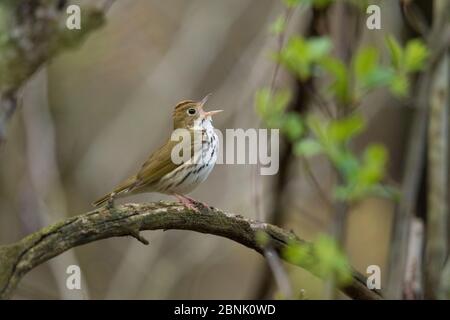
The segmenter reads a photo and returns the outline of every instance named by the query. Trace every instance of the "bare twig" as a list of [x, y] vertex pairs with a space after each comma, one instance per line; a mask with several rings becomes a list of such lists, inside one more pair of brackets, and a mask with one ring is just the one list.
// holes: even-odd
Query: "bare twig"
[[292, 299], [293, 295], [291, 285], [287, 274], [283, 266], [280, 258], [276, 251], [269, 247], [264, 248], [264, 256], [274, 277], [276, 283], [281, 293], [285, 299]]
[[[292, 233], [273, 225], [246, 219], [241, 216], [224, 212], [220, 210], [203, 208], [200, 213], [191, 211], [178, 204], [160, 202], [145, 204], [127, 204], [116, 207], [112, 212], [105, 208], [99, 208], [90, 212], [73, 217], [40, 230], [13, 244], [0, 246], [0, 298], [6, 299], [12, 296], [15, 289], [19, 282], [25, 274], [39, 265], [60, 254], [74, 247], [112, 237], [129, 236], [132, 229], [145, 230], [168, 230], [172, 229], [187, 230], [224, 237], [237, 242], [262, 254], [265, 250], [258, 242], [255, 235], [259, 230], [267, 233], [272, 248], [279, 254], [290, 243], [294, 242], [308, 244]], [[358, 273], [354, 271], [352, 283], [341, 289], [350, 297], [356, 299], [381, 299], [381, 295], [375, 291], [369, 290], [366, 286], [366, 280]]]
[[303, 168], [307, 175], [308, 179], [312, 185], [318, 193], [318, 194], [327, 207], [327, 209], [332, 209], [333, 205], [329, 197], [320, 184], [311, 168], [310, 164], [307, 158], [303, 156], [302, 155], [301, 159], [303, 166]]
[[[277, 77], [280, 69], [280, 64], [278, 61], [275, 65], [274, 70], [270, 84], [270, 88], [272, 92], [272, 94], [275, 89]], [[278, 45], [277, 50], [277, 54], [280, 54], [283, 48], [286, 36], [286, 32], [284, 31], [279, 34], [277, 39]], [[293, 13], [295, 8], [288, 6], [290, 7], [286, 7], [284, 16], [284, 20], [285, 28], [288, 26]]]

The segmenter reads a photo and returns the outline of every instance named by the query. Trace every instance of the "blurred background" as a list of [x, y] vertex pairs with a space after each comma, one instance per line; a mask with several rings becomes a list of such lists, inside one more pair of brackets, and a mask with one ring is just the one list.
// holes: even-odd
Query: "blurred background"
[[[171, 113], [176, 103], [187, 99], [197, 100], [212, 92], [207, 109], [225, 109], [215, 120], [216, 129], [263, 127], [254, 107], [255, 92], [262, 87], [270, 85], [276, 63], [271, 57], [279, 44], [279, 37], [269, 32], [270, 26], [286, 8], [281, 0], [123, 0], [114, 2], [107, 13], [104, 27], [92, 33], [80, 48], [62, 53], [38, 70], [22, 91], [19, 109], [10, 122], [7, 141], [0, 154], [0, 244], [11, 243], [53, 222], [91, 210], [91, 202], [138, 169], [150, 152], [165, 142], [172, 129]], [[186, 231], [148, 231], [142, 233], [151, 243], [147, 247], [131, 238], [108, 239], [75, 248], [32, 270], [21, 282], [13, 299], [255, 299], [276, 297], [278, 289], [265, 260], [260, 255], [230, 240]], [[221, 209], [251, 218], [272, 222], [294, 232], [305, 240], [312, 240], [329, 229], [333, 212], [316, 187], [300, 158], [293, 156], [287, 142], [283, 142], [280, 151], [280, 172], [274, 176], [255, 176], [255, 165], [217, 165], [207, 180], [190, 195]], [[369, 265], [380, 265], [383, 289], [389, 280], [384, 275], [387, 269], [395, 204], [392, 200], [375, 197], [368, 197], [350, 206], [346, 231], [345, 249], [352, 265], [364, 275]], [[368, 129], [356, 139], [353, 148], [357, 151], [373, 141], [385, 145], [389, 152], [388, 174], [394, 187], [401, 183], [409, 130], [414, 110], [409, 101], [400, 101], [383, 89], [365, 96], [360, 108], [368, 123]], [[411, 38], [415, 33], [403, 18], [400, 1], [371, 1], [382, 7], [382, 30], [370, 30], [365, 27], [366, 11], [353, 9], [348, 1], [335, 1], [320, 18], [330, 25], [329, 35], [337, 48], [369, 44], [381, 48], [387, 32], [401, 39]], [[294, 293], [309, 299], [323, 298], [323, 282], [302, 269], [285, 264]], [[311, 34], [311, 29], [321, 29], [316, 20], [316, 9], [307, 8], [294, 11], [285, 34]], [[335, 173], [323, 156], [316, 156], [308, 165], [323, 192], [330, 198], [335, 181]], [[82, 269], [82, 290], [66, 290], [66, 268], [74, 263]], [[298, 93], [299, 82], [281, 69], [276, 78], [276, 87], [288, 87]], [[174, 200], [159, 194], [147, 194], [121, 199], [118, 203]], [[96, 5], [103, 1], [77, 1], [82, 5]], [[256, 211], [255, 202], [261, 205]]]

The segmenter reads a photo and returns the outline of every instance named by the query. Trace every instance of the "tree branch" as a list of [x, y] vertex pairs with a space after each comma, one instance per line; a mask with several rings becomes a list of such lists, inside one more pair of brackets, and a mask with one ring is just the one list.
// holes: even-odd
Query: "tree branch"
[[3, 39], [0, 54], [0, 145], [4, 142], [6, 135], [6, 128], [9, 120], [16, 110], [16, 97], [19, 90], [26, 82], [41, 66], [61, 52], [65, 50], [79, 46], [86, 38], [88, 34], [104, 25], [104, 10], [93, 7], [83, 7], [81, 11], [81, 29], [68, 30], [65, 23], [68, 16], [65, 10], [65, 1], [52, 0], [48, 1], [26, 0], [2, 2], [0, 8], [0, 16], [8, 17], [7, 22], [0, 24], [0, 35]]
[[[144, 243], [148, 242], [138, 233], [143, 230], [167, 230], [171, 229], [188, 230], [225, 237], [263, 254], [264, 249], [256, 240], [255, 233], [260, 230], [265, 231], [269, 236], [271, 246], [279, 253], [291, 242], [307, 243], [292, 233], [270, 224], [255, 221], [216, 209], [202, 209], [201, 213], [190, 211], [178, 204], [163, 202], [144, 204], [127, 204], [118, 206], [111, 211], [105, 208], [100, 208], [65, 220], [40, 230], [11, 245], [0, 246], [0, 299], [8, 299], [13, 293], [20, 280], [25, 274], [39, 265], [60, 254], [74, 247], [107, 238], [123, 236], [132, 236]], [[367, 289], [364, 277], [354, 271], [352, 283], [341, 290], [353, 299], [381, 299], [381, 293]]]
[[416, 111], [411, 125], [404, 162], [401, 192], [402, 196], [395, 210], [391, 242], [391, 248], [389, 256], [387, 296], [391, 299], [402, 299], [404, 295], [404, 277], [405, 273], [410, 226], [415, 213], [420, 185], [423, 178], [424, 168], [426, 164], [426, 147], [429, 113], [429, 100], [433, 79], [441, 59], [448, 49], [450, 37], [450, 28], [448, 22], [448, 13], [450, 9], [450, 4], [447, 0], [434, 18], [432, 28], [426, 39], [430, 53], [428, 65], [419, 77], [413, 100]]

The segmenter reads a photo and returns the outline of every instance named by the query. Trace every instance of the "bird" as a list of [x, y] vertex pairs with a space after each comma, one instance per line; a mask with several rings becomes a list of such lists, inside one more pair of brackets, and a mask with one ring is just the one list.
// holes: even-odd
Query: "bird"
[[205, 111], [203, 108], [210, 95], [206, 95], [201, 101], [185, 100], [178, 103], [175, 107], [173, 113], [173, 130], [182, 129], [191, 137], [186, 149], [192, 153], [182, 161], [173, 161], [172, 151], [179, 142], [170, 138], [159, 148], [153, 152], [143, 164], [138, 172], [121, 183], [111, 192], [92, 203], [96, 207], [106, 204], [111, 208], [115, 205], [113, 200], [131, 195], [149, 192], [156, 192], [174, 196], [187, 208], [198, 212], [197, 204], [207, 205], [191, 198], [186, 195], [207, 179], [217, 160], [219, 145], [219, 140], [212, 123], [212, 116], [224, 110]]

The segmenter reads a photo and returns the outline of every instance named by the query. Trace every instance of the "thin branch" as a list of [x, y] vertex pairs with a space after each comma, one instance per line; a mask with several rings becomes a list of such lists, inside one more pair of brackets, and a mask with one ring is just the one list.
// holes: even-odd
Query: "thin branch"
[[[271, 282], [271, 277], [269, 277], [269, 271], [273, 276], [278, 286], [285, 296], [290, 298], [292, 295], [292, 290], [286, 273], [280, 261], [280, 259], [274, 251], [265, 247], [263, 254], [268, 263], [263, 274], [261, 285], [258, 289], [258, 295], [265, 294]], [[262, 194], [261, 189], [261, 184], [258, 179], [258, 173], [260, 170], [260, 164], [258, 163], [255, 168], [252, 175], [253, 185], [253, 197], [255, 209], [255, 215], [257, 219], [261, 219], [261, 210], [260, 195]], [[288, 26], [294, 12], [295, 8], [286, 6], [284, 16], [284, 30], [277, 36], [277, 56], [281, 53], [285, 42]], [[280, 217], [282, 210], [278, 204], [281, 192], [284, 187], [281, 183], [277, 183], [277, 187], [275, 199], [275, 208], [271, 218]], [[275, 65], [270, 84], [270, 90], [272, 95], [274, 94], [276, 87], [276, 83], [281, 65], [278, 60]], [[284, 151], [285, 155], [290, 159], [290, 151]], [[288, 168], [289, 160], [286, 164], [285, 171]], [[260, 119], [258, 122], [260, 127], [261, 122]], [[288, 145], [287, 150], [291, 149]], [[277, 180], [280, 182], [281, 178]]]
[[[353, 41], [357, 42], [361, 37], [358, 26], [361, 13], [357, 11], [348, 3], [342, 2], [337, 2], [335, 8], [335, 17], [331, 18], [336, 26], [334, 37], [334, 41], [336, 48], [336, 53], [347, 66], [350, 66], [350, 61], [355, 49]], [[349, 205], [341, 200], [336, 200], [333, 205], [334, 211], [330, 228], [330, 233], [340, 248], [345, 252], [345, 240], [347, 235], [348, 213]], [[325, 284], [325, 299], [331, 299], [337, 298], [336, 277], [334, 274]], [[351, 106], [347, 104], [337, 102], [336, 117], [337, 119], [346, 117], [351, 111]], [[344, 178], [336, 168], [334, 168], [338, 184], [342, 184]], [[355, 33], [349, 36], [349, 30], [355, 30]]]
[[[191, 211], [178, 204], [162, 202], [145, 204], [129, 204], [118, 206], [111, 211], [105, 208], [99, 208], [90, 212], [67, 219], [36, 232], [13, 244], [0, 247], [0, 299], [10, 298], [22, 277], [37, 266], [74, 247], [107, 238], [132, 235], [136, 236], [141, 230], [168, 230], [172, 229], [187, 230], [224, 237], [239, 243], [264, 255], [264, 249], [255, 238], [256, 231], [263, 231], [267, 233], [272, 248], [279, 254], [290, 242], [308, 244], [292, 233], [270, 224], [254, 221], [235, 214], [227, 213], [220, 210], [203, 208], [200, 213]], [[354, 270], [352, 283], [341, 290], [353, 299], [382, 299], [380, 292], [369, 290], [366, 286], [366, 280]]]
[[312, 186], [317, 192], [319, 196], [326, 205], [328, 210], [333, 208], [333, 204], [329, 198], [329, 197], [320, 184], [311, 168], [309, 161], [305, 156], [302, 156], [301, 159], [304, 171], [306, 172], [308, 180], [309, 180]]
[[425, 161], [427, 132], [427, 124], [429, 116], [429, 100], [432, 81], [439, 61], [445, 52], [448, 46], [448, 13], [450, 9], [450, 2], [446, 1], [444, 7], [438, 13], [433, 22], [432, 28], [427, 40], [428, 47], [430, 48], [430, 57], [428, 65], [419, 78], [413, 101], [417, 101], [416, 103], [417, 109], [411, 126], [405, 158], [405, 162], [402, 180], [401, 199], [395, 210], [394, 221], [394, 226], [392, 232], [392, 242], [389, 260], [388, 273], [389, 280], [387, 293], [390, 298], [395, 299], [401, 299], [404, 292], [404, 278], [406, 263], [406, 254], [408, 245], [409, 233], [409, 227], [416, 207], [420, 183], [422, 179], [423, 169], [425, 165]]
[[333, 114], [326, 99], [322, 96], [320, 92], [315, 88], [313, 83], [311, 83], [305, 86], [308, 92], [312, 98], [311, 100], [313, 100], [312, 103], [314, 103], [323, 114], [331, 119], [333, 118]]
[[429, 90], [430, 74], [427, 72], [422, 75], [419, 81], [416, 97], [421, 100], [418, 103], [419, 106], [412, 122], [407, 149], [404, 162], [401, 192], [402, 196], [395, 209], [391, 242], [391, 246], [388, 270], [388, 293], [390, 298], [395, 299], [401, 299], [403, 296], [404, 282], [404, 276], [406, 268], [406, 255], [408, 246], [410, 227], [416, 205], [423, 168], [425, 164], [425, 148], [427, 124], [428, 112], [427, 104], [424, 100], [428, 95]]
[[[270, 84], [270, 88], [272, 93], [274, 92], [276, 84], [277, 77], [280, 69], [280, 64], [278, 61], [275, 65], [274, 71], [272, 75], [272, 78]], [[284, 16], [284, 22], [285, 28], [286, 30], [288, 26], [291, 18], [294, 12], [295, 8], [288, 6], [286, 9]], [[280, 54], [283, 48], [286, 36], [286, 31], [283, 31], [278, 35], [277, 39], [278, 45], [277, 50], [277, 54]]]

